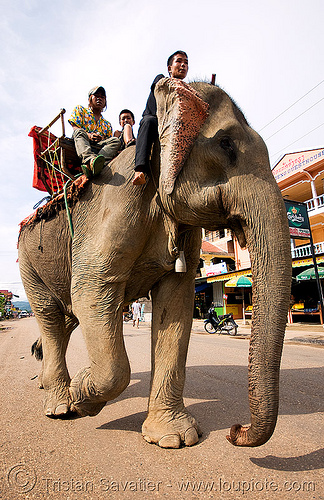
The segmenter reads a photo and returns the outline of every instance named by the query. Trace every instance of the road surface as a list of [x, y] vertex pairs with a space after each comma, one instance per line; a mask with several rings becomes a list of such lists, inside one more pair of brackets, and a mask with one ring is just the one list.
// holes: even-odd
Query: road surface
[[[30, 499], [84, 500], [97, 499], [236, 499], [324, 499], [323, 473], [324, 469], [323, 396], [323, 347], [286, 343], [284, 347], [281, 378], [280, 413], [275, 433], [269, 442], [258, 448], [235, 448], [224, 439], [231, 425], [239, 422], [245, 424], [249, 423], [247, 380], [248, 339], [245, 334], [239, 338], [204, 334], [201, 327], [195, 327], [190, 344], [185, 392], [185, 402], [190, 411], [198, 420], [204, 434], [196, 446], [175, 450], [161, 449], [145, 442], [141, 436], [141, 426], [145, 416], [150, 378], [150, 341], [149, 328], [142, 322], [138, 330], [130, 324], [124, 324], [126, 346], [132, 367], [132, 379], [130, 385], [118, 399], [108, 403], [98, 416], [65, 420], [55, 420], [44, 417], [42, 406], [43, 391], [39, 389], [37, 377], [40, 365], [30, 354], [30, 346], [39, 334], [34, 317], [2, 322], [7, 329], [0, 331], [0, 356], [1, 364], [0, 387], [1, 406], [0, 427], [0, 498], [5, 500]], [[68, 353], [68, 364], [71, 375], [87, 363], [87, 354], [79, 328], [72, 335]]]

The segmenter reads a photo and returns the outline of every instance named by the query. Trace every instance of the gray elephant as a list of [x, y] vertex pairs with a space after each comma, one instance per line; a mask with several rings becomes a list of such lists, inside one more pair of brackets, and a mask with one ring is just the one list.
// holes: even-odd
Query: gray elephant
[[[290, 294], [291, 274], [290, 242], [287, 219], [281, 194], [270, 170], [267, 149], [262, 139], [248, 124], [241, 111], [223, 90], [207, 83], [175, 84], [173, 79], [165, 78], [158, 83], [155, 92], [158, 106], [159, 138], [152, 151], [150, 180], [143, 187], [132, 186], [134, 147], [128, 148], [78, 193], [79, 200], [69, 203], [74, 234], [71, 238], [66, 210], [59, 200], [42, 210], [22, 228], [19, 244], [19, 260], [22, 279], [27, 295], [40, 327], [43, 351], [43, 384], [45, 391], [45, 414], [58, 417], [72, 410], [81, 416], [94, 415], [126, 388], [130, 379], [130, 367], [124, 345], [122, 313], [124, 305], [152, 291], [152, 370], [148, 413], [142, 429], [143, 438], [162, 447], [177, 448], [182, 444], [190, 446], [197, 442], [200, 432], [196, 421], [187, 411], [183, 402], [186, 358], [191, 328], [194, 299], [194, 281], [201, 247], [201, 227], [211, 230], [229, 228], [234, 231], [241, 246], [249, 247], [253, 277], [253, 312], [249, 359], [249, 394], [251, 421], [250, 427], [232, 426], [228, 440], [236, 446], [256, 446], [264, 444], [274, 432], [278, 411], [280, 362]], [[66, 364], [65, 355], [71, 333], [79, 323], [85, 338], [91, 365], [79, 371], [71, 381]], [[180, 250], [185, 253], [187, 272], [175, 273], [175, 262]]]

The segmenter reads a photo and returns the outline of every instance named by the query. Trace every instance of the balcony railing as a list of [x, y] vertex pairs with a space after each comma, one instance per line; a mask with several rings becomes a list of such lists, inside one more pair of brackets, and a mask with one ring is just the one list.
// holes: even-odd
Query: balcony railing
[[[309, 257], [312, 255], [311, 252], [311, 247], [309, 243], [308, 245], [306, 245], [300, 246], [291, 250], [292, 258], [296, 258]], [[314, 244], [315, 255], [319, 254], [324, 253], [324, 242], [320, 242]]]
[[308, 212], [322, 208], [324, 208], [324, 194], [306, 201], [307, 207]]

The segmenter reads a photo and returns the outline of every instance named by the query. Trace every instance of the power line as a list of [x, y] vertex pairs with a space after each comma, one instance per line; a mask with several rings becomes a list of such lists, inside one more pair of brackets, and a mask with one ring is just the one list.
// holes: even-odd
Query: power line
[[324, 80], [323, 80], [319, 83], [305, 94], [291, 105], [282, 112], [268, 123], [259, 130], [259, 132], [260, 132], [282, 115], [305, 97], [310, 93], [316, 88], [324, 82]]
[[296, 140], [286, 146], [279, 151], [271, 155], [271, 158], [275, 156], [285, 150], [289, 147], [305, 137], [313, 132], [324, 125], [324, 121], [323, 123], [313, 129]]
[[265, 138], [266, 142], [268, 140], [285, 128], [307, 112], [308, 111], [314, 107], [322, 101], [324, 100], [324, 98], [322, 98], [314, 104], [308, 108], [303, 112], [295, 118], [285, 125], [278, 130], [266, 139]]

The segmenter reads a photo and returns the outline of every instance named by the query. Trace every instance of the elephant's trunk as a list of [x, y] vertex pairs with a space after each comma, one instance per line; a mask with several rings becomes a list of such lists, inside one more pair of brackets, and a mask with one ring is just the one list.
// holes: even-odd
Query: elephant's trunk
[[256, 194], [251, 196], [246, 202], [243, 213], [249, 214], [245, 220], [246, 225], [245, 234], [250, 254], [253, 282], [253, 307], [251, 336], [249, 354], [249, 400], [251, 416], [251, 427], [243, 427], [239, 425], [233, 425], [227, 438], [232, 444], [239, 446], [258, 446], [264, 444], [271, 436], [275, 427], [278, 413], [279, 391], [279, 377], [280, 365], [291, 287], [291, 261], [290, 240], [286, 213], [280, 191], [275, 181], [271, 182], [259, 179], [257, 184], [253, 186]]

